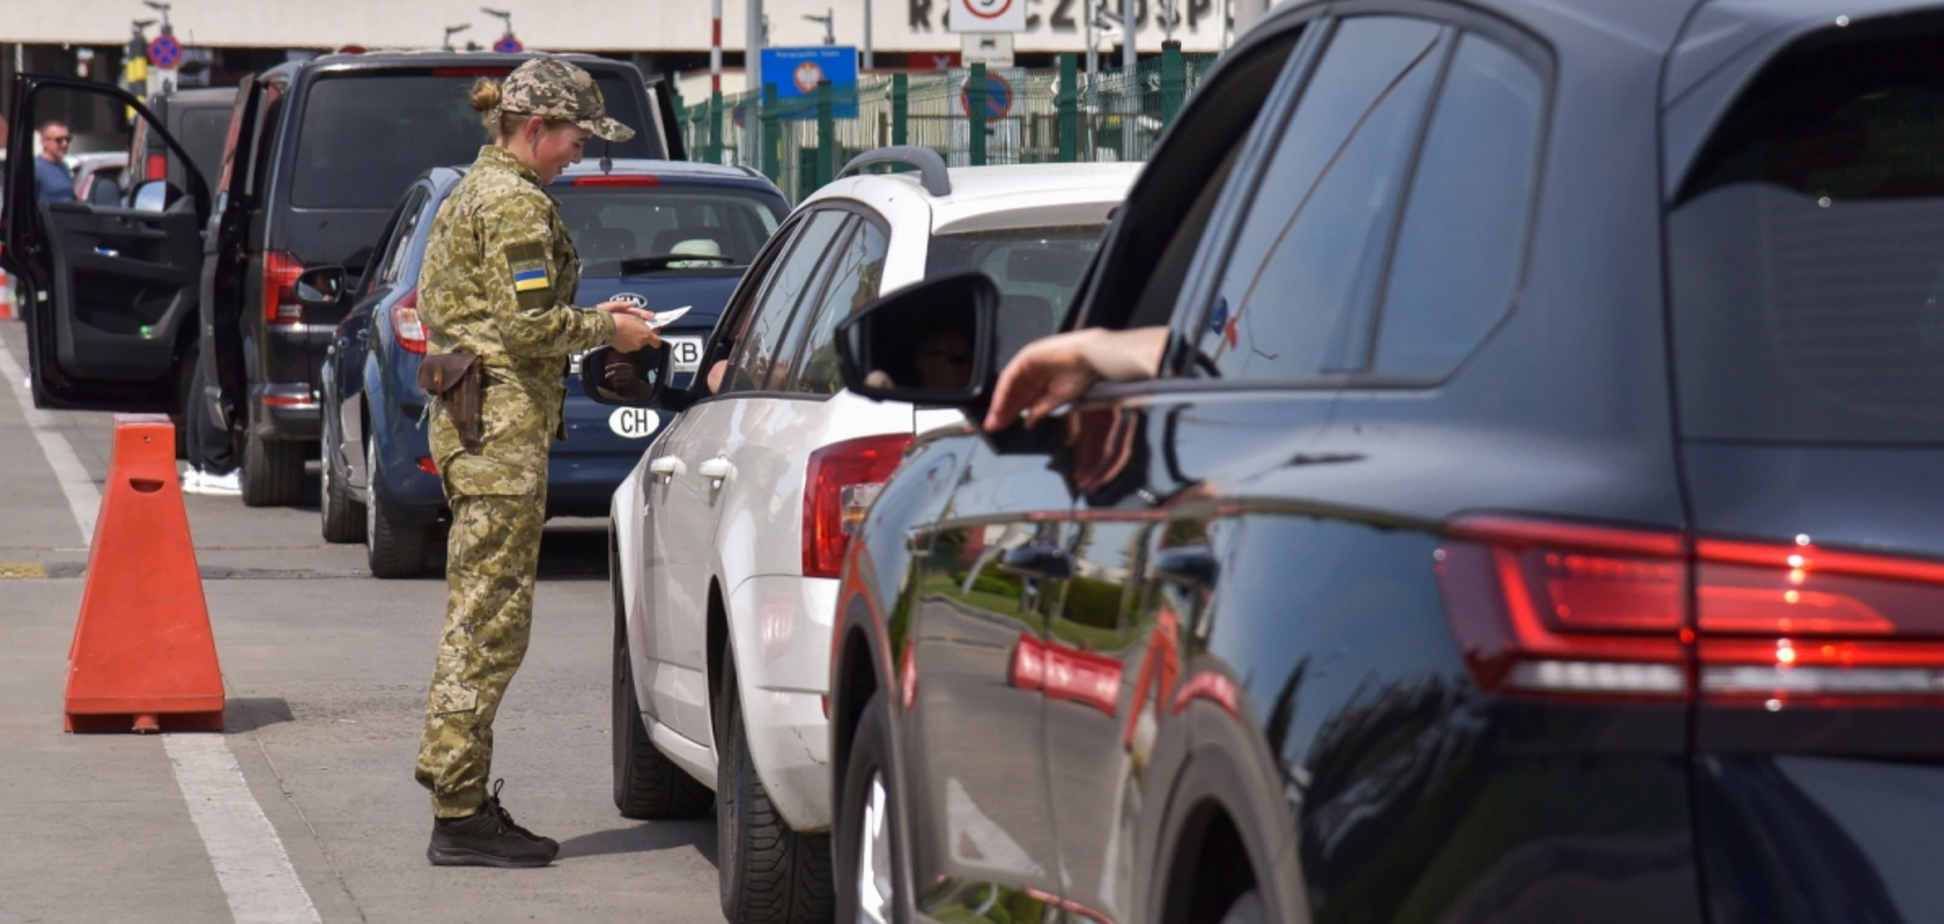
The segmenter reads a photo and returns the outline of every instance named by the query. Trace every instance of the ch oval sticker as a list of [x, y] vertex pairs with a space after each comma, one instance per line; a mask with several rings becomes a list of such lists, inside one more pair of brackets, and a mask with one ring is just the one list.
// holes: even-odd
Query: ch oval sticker
[[659, 414], [653, 410], [644, 408], [622, 407], [616, 409], [610, 416], [608, 423], [611, 430], [623, 438], [638, 439], [649, 437], [658, 430], [660, 423]]

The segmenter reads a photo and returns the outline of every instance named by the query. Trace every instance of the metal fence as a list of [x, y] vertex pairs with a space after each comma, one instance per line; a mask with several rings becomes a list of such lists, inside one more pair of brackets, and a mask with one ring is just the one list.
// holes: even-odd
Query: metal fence
[[[987, 69], [982, 65], [930, 73], [867, 76], [855, 84], [820, 84], [814, 93], [779, 101], [772, 85], [762, 99], [748, 92], [691, 102], [679, 110], [690, 160], [752, 167], [770, 177], [795, 202], [829, 181], [852, 156], [872, 148], [901, 143], [936, 149], [952, 166], [1060, 162], [1138, 161], [1146, 159], [1158, 137], [1215, 62], [1214, 55], [1183, 55], [1173, 48], [1140, 64], [1132, 82], [1119, 70], [1091, 75], [1078, 72], [1074, 55], [1062, 56], [1057, 70]], [[969, 112], [983, 112], [982, 130], [974, 132]]]

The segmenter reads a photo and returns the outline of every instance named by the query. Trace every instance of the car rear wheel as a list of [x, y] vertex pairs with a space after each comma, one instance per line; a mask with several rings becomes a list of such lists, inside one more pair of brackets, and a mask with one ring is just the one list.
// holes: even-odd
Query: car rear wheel
[[[329, 543], [355, 543], [364, 541], [366, 534], [366, 514], [363, 503], [353, 496], [346, 485], [337, 477], [331, 456], [334, 450], [326, 448], [320, 466], [320, 516], [322, 537]], [[327, 425], [325, 447], [336, 445]]]
[[425, 571], [424, 565], [431, 538], [432, 527], [403, 521], [396, 513], [386, 488], [376, 449], [377, 440], [373, 438], [367, 444], [367, 476], [369, 484], [369, 499], [366, 505], [366, 540], [368, 565], [374, 577], [390, 579], [419, 577]]
[[302, 500], [304, 467], [304, 443], [296, 441], [267, 441], [253, 431], [246, 435], [242, 467], [242, 498], [245, 505], [254, 507], [295, 505]]
[[880, 692], [864, 708], [846, 760], [836, 823], [837, 920], [865, 924], [887, 924], [894, 919], [894, 897], [898, 856], [891, 784], [885, 765], [889, 753], [888, 708]]
[[613, 744], [613, 795], [616, 806], [623, 817], [653, 820], [704, 818], [714, 805], [714, 793], [666, 757], [654, 745], [646, 728], [635, 691], [618, 573], [614, 572], [615, 556], [610, 549], [610, 571], [615, 607], [615, 622], [611, 736]]
[[732, 657], [725, 653], [717, 740], [719, 881], [723, 914], [728, 920], [748, 924], [823, 924], [832, 920], [833, 892], [830, 841], [828, 834], [802, 834], [791, 829], [773, 805], [750, 757]]

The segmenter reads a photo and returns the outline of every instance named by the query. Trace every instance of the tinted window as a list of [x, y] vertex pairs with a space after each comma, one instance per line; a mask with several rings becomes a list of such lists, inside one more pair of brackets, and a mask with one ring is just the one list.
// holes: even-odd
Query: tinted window
[[790, 252], [770, 269], [766, 287], [739, 336], [731, 372], [720, 391], [779, 391], [787, 379], [790, 357], [785, 349], [787, 329], [793, 310], [815, 276], [816, 265], [849, 218], [846, 213], [827, 210], [812, 214], [792, 244]]
[[[425, 74], [347, 75], [321, 78], [309, 87], [298, 132], [291, 190], [291, 204], [301, 207], [348, 208], [388, 208], [416, 176], [433, 166], [471, 164], [486, 138], [480, 114], [470, 108], [468, 93], [475, 77]], [[653, 157], [634, 93], [624, 92], [618, 80], [601, 82], [609, 115], [638, 130], [634, 138], [611, 147], [614, 157]], [[597, 139], [589, 142], [588, 155], [599, 157], [604, 143]]]
[[231, 116], [231, 107], [188, 109], [183, 115], [176, 138], [188, 153], [191, 162], [210, 184], [214, 184], [219, 178], [224, 145]]
[[1422, 21], [1385, 17], [1347, 19], [1338, 29], [1267, 165], [1221, 279], [1199, 349], [1224, 379], [1296, 380], [1363, 366], [1370, 319], [1405, 174], [1439, 64], [1440, 27]]
[[1391, 265], [1379, 327], [1374, 372], [1383, 376], [1442, 377], [1456, 368], [1510, 307], [1522, 266], [1545, 97], [1541, 78], [1529, 65], [1494, 43], [1470, 34], [1459, 42], [1421, 151]]
[[1079, 280], [1100, 243], [1105, 225], [1075, 225], [935, 235], [929, 245], [926, 269], [927, 278], [971, 270], [982, 270], [998, 284], [1002, 297], [1000, 308], [998, 362], [1002, 364], [1027, 343], [1052, 333], [1065, 316]]
[[831, 395], [844, 388], [833, 342], [836, 327], [856, 310], [876, 298], [879, 292], [887, 245], [887, 237], [875, 224], [859, 219], [846, 236], [833, 250], [823, 275], [826, 279], [814, 313], [805, 314], [809, 319], [803, 344], [796, 352], [804, 357], [794, 390], [814, 394]]
[[1865, 33], [1856, 40], [1786, 55], [1756, 81], [1717, 129], [1671, 212], [1669, 234], [1678, 397], [1682, 431], [1689, 437], [1763, 441], [1904, 443], [1944, 441], [1944, 42], [1925, 36], [1891, 39]]
[[[776, 197], [735, 190], [671, 186], [654, 187], [556, 186], [549, 190], [560, 200], [560, 214], [570, 230], [586, 276], [727, 272], [733, 275], [749, 264], [784, 216], [785, 204]], [[637, 261], [624, 269], [621, 261]]]

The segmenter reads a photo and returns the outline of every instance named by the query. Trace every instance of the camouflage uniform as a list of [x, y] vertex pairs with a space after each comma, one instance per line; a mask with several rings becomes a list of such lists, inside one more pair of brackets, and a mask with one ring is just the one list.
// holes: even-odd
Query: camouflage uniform
[[[433, 351], [477, 354], [483, 367], [482, 440], [476, 451], [464, 449], [449, 418], [434, 409], [429, 440], [452, 514], [448, 551], [448, 610], [434, 673], [416, 776], [431, 792], [437, 818], [469, 816], [485, 801], [490, 769], [493, 717], [528, 645], [534, 580], [544, 514], [550, 441], [564, 438], [565, 367], [568, 355], [612, 341], [616, 329], [612, 315], [571, 305], [578, 283], [578, 259], [554, 201], [533, 171], [506, 149], [487, 145], [436, 216], [420, 276], [420, 310]], [[609, 140], [625, 140], [633, 132], [604, 116], [598, 91], [585, 71], [554, 59], [541, 57], [520, 67], [503, 84], [501, 106], [487, 116], [490, 126], [505, 112], [571, 119]]]

